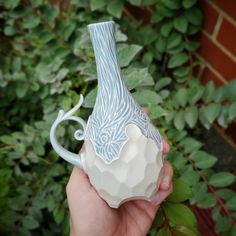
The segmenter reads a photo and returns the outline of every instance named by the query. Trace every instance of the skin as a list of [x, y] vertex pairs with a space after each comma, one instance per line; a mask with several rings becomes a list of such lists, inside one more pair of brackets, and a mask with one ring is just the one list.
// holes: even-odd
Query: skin
[[[96, 191], [90, 183], [86, 174], [81, 170], [76, 167], [74, 167], [67, 186], [67, 194], [70, 213], [70, 236], [127, 236], [146, 236], [151, 226], [157, 211], [162, 203], [172, 191], [172, 181], [173, 171], [171, 166], [166, 160], [164, 163], [164, 176], [156, 195], [152, 201], [139, 200], [135, 200], [127, 202], [117, 209], [110, 208], [104, 200], [99, 197]], [[169, 145], [165, 143], [163, 153], [166, 154], [169, 152]]]

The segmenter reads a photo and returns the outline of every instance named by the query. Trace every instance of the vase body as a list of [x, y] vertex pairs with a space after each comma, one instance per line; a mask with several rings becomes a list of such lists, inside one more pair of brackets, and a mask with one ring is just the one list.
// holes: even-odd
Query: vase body
[[[77, 158], [75, 155], [68, 159], [68, 152], [62, 149], [58, 152], [63, 158], [80, 167], [87, 173], [91, 183], [97, 191], [100, 196], [112, 207], [116, 208], [126, 201], [133, 199], [151, 199], [157, 190], [162, 176], [163, 163], [162, 156], [162, 142], [160, 134], [151, 123], [148, 117], [143, 111], [133, 98], [125, 86], [118, 63], [115, 39], [115, 26], [114, 22], [103, 22], [105, 23], [92, 24], [88, 26], [93, 46], [96, 61], [98, 85], [98, 93], [93, 111], [88, 120], [87, 125], [83, 124], [85, 130], [82, 136], [80, 131], [74, 136], [79, 140], [84, 139], [84, 143]], [[62, 120], [70, 119], [74, 120], [79, 118], [68, 116], [66, 118], [58, 118]], [[52, 147], [57, 151], [56, 145]], [[80, 161], [78, 165], [78, 157]], [[60, 116], [65, 117], [65, 115]]]

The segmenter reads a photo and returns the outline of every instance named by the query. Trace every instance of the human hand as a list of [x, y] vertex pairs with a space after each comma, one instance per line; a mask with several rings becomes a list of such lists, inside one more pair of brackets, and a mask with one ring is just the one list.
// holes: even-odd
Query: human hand
[[[86, 174], [81, 170], [76, 167], [74, 167], [67, 186], [67, 195], [70, 213], [70, 235], [75, 236], [143, 236], [147, 235], [149, 228], [150, 228], [157, 211], [160, 205], [172, 191], [172, 181], [173, 171], [171, 166], [168, 161], [164, 161], [164, 176], [156, 195], [152, 201], [138, 200], [129, 201], [120, 206], [118, 209], [110, 208], [106, 202], [98, 195], [96, 191], [90, 183]], [[163, 153], [166, 154], [169, 152], [169, 144], [164, 143]]]

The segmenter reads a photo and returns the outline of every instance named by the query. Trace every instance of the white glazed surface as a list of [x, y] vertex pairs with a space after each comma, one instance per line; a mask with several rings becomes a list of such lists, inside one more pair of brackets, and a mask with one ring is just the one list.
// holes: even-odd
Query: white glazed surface
[[137, 126], [133, 124], [129, 124], [126, 129], [126, 132], [128, 136], [128, 140], [121, 150], [119, 159], [107, 164], [100, 158], [96, 154], [92, 142], [86, 139], [80, 153], [84, 170], [88, 175], [91, 183], [95, 188], [100, 196], [113, 208], [118, 208], [123, 203], [132, 199], [143, 199], [150, 200], [158, 189], [160, 181], [162, 177], [163, 164], [162, 155], [162, 150], [159, 150], [155, 142], [151, 139], [145, 137]]

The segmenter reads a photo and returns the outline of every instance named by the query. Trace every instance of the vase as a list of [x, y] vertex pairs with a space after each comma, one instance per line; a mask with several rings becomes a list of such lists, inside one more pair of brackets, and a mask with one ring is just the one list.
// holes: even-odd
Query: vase
[[[115, 38], [115, 23], [111, 21], [87, 25], [92, 42], [96, 62], [98, 86], [98, 90], [95, 105], [87, 123], [79, 117], [73, 116], [76, 111], [83, 104], [83, 96], [80, 94], [80, 100], [78, 104], [68, 112], [60, 111], [51, 128], [50, 135], [51, 142], [53, 147], [58, 154], [67, 161], [76, 166], [84, 170], [99, 195], [107, 202], [109, 206], [116, 208], [126, 201], [134, 199], [143, 199], [150, 200], [154, 195], [157, 190], [162, 177], [163, 165], [162, 151], [163, 145], [161, 137], [158, 131], [151, 123], [148, 117], [134, 99], [126, 87], [120, 69], [117, 54]], [[60, 145], [56, 137], [56, 130], [59, 124], [66, 120], [74, 120], [81, 124], [83, 129], [75, 132], [75, 139], [80, 140], [85, 140], [79, 154], [71, 153]]]

